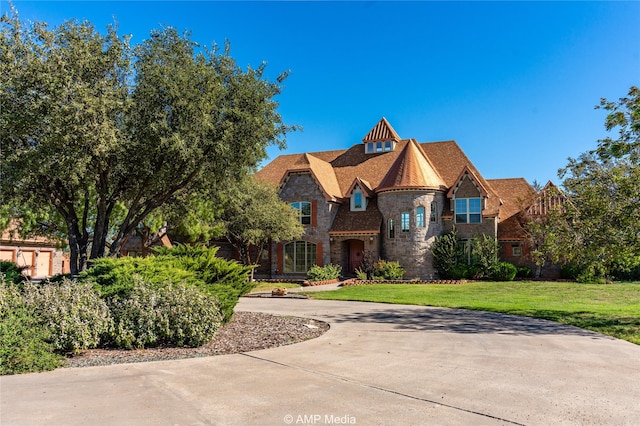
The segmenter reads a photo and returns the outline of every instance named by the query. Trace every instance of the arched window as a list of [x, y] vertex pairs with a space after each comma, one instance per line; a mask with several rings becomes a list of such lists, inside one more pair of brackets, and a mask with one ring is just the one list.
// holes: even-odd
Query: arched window
[[316, 244], [305, 241], [294, 241], [284, 245], [284, 273], [306, 273], [317, 261], [317, 249]]
[[438, 209], [437, 203], [438, 202], [434, 201], [432, 202], [431, 202], [430, 221], [430, 222], [435, 223], [438, 221], [438, 214], [437, 207]]
[[425, 208], [422, 206], [418, 206], [416, 209], [416, 223], [417, 227], [425, 227]]
[[310, 225], [311, 223], [312, 210], [310, 202], [300, 201], [302, 202], [295, 202], [290, 204], [292, 208], [297, 211], [301, 224], [306, 225]]

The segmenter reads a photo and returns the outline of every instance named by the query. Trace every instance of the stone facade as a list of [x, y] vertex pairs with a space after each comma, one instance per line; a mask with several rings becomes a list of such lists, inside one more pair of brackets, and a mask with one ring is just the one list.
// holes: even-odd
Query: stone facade
[[[445, 203], [445, 196], [444, 192], [428, 191], [386, 191], [378, 195], [378, 205], [384, 219], [382, 238], [382, 257], [388, 260], [397, 261], [405, 268], [407, 277], [429, 279], [433, 278], [435, 274], [432, 264], [431, 254], [429, 249], [436, 236], [441, 235], [443, 231], [442, 210]], [[403, 212], [409, 213], [410, 222], [408, 232], [403, 232], [401, 228], [401, 216]], [[416, 209], [420, 206], [425, 208], [424, 227], [418, 227]], [[435, 202], [438, 210], [434, 221], [430, 221], [431, 202]], [[395, 228], [393, 237], [389, 236], [389, 219], [394, 219]]]

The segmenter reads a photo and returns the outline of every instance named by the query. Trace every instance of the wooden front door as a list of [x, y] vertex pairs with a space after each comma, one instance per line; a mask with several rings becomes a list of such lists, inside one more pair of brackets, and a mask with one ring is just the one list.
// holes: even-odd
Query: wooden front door
[[349, 240], [349, 273], [354, 273], [355, 269], [359, 267], [363, 261], [364, 253], [364, 241], [360, 240]]

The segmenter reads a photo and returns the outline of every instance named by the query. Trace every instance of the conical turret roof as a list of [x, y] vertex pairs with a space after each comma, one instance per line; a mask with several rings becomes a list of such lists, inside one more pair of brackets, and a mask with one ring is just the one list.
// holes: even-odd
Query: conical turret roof
[[423, 151], [415, 140], [411, 139], [406, 145], [385, 176], [376, 190], [377, 193], [385, 191], [403, 189], [445, 189], [446, 186], [443, 180], [433, 167]]

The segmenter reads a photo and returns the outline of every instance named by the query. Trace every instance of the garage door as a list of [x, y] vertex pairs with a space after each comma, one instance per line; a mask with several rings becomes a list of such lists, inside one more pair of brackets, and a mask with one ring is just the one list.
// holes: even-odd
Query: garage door
[[14, 257], [14, 251], [12, 250], [0, 250], [0, 261], [2, 261], [13, 262], [14, 260], [13, 255]]
[[48, 251], [40, 251], [36, 256], [35, 268], [34, 277], [42, 278], [47, 277], [51, 275], [51, 264], [52, 252]]

